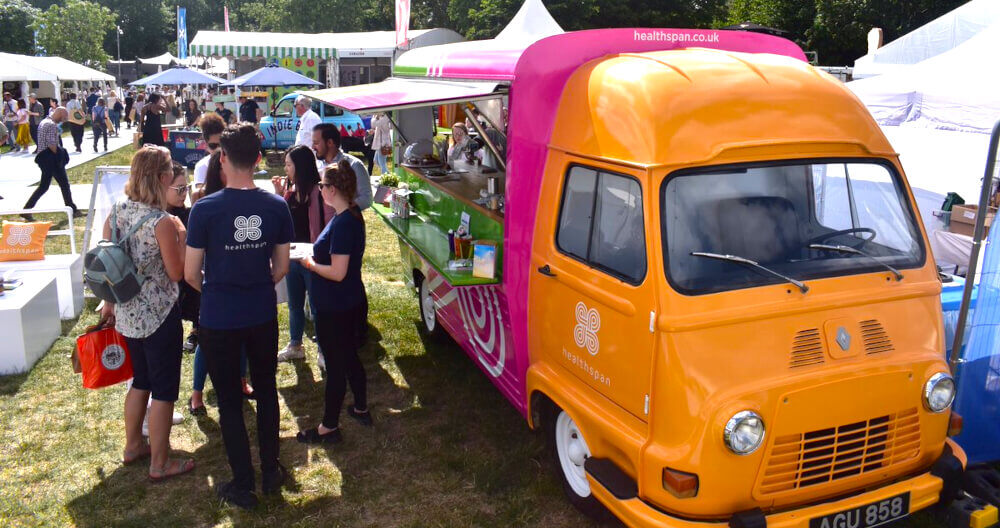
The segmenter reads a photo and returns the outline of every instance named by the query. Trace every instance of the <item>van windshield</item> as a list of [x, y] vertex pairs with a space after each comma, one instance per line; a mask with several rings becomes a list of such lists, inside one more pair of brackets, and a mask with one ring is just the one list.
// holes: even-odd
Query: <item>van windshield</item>
[[662, 231], [666, 274], [671, 285], [683, 294], [696, 295], [786, 282], [773, 274], [729, 260], [699, 256], [691, 253], [708, 253], [748, 259], [778, 273], [800, 281], [851, 274], [885, 271], [887, 265], [900, 270], [921, 266], [926, 253], [900, 179], [890, 164], [863, 160], [824, 161], [820, 162], [786, 162], [682, 171], [668, 177], [661, 188]]

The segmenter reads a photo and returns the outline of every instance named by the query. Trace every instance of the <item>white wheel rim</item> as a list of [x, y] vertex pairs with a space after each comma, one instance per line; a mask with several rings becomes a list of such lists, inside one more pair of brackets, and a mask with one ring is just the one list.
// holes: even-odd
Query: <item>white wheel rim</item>
[[587, 497], [591, 495], [590, 486], [585, 474], [584, 463], [586, 458], [590, 457], [590, 452], [582, 434], [573, 420], [564, 412], [560, 412], [556, 422], [555, 431], [555, 439], [559, 461], [565, 478], [574, 492], [581, 497]]
[[434, 331], [436, 327], [436, 313], [433, 300], [427, 287], [427, 281], [425, 280], [421, 282], [420, 291], [420, 303], [426, 329], [430, 332]]

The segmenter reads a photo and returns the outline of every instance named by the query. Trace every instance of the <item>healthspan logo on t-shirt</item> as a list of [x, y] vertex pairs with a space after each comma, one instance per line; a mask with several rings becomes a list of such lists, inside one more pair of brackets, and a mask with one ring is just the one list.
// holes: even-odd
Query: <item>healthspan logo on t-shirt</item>
[[262, 220], [260, 216], [256, 215], [252, 215], [248, 217], [240, 215], [234, 219], [234, 224], [235, 230], [233, 235], [234, 239], [238, 244], [225, 246], [226, 250], [258, 249], [266, 245], [266, 242], [252, 243], [260, 239], [262, 235]]
[[238, 242], [244, 242], [247, 240], [255, 241], [259, 239], [262, 233], [260, 228], [262, 221], [258, 215], [253, 215], [249, 217], [239, 216], [235, 219], [234, 224], [235, 228], [234, 239]]

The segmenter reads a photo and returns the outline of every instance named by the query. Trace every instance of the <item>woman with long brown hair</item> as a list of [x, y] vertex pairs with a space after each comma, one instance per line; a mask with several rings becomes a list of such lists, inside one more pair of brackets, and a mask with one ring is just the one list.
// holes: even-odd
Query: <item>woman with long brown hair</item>
[[[174, 405], [178, 395], [181, 364], [182, 323], [178, 306], [178, 282], [183, 276], [186, 229], [178, 218], [165, 212], [169, 206], [168, 193], [177, 193], [170, 154], [166, 148], [146, 145], [133, 156], [129, 179], [124, 189], [126, 198], [116, 203], [104, 226], [104, 238], [110, 240], [114, 229], [121, 235], [135, 229], [134, 234], [120, 243], [145, 278], [138, 295], [123, 304], [106, 303], [101, 311], [102, 321], [110, 321], [126, 339], [133, 370], [133, 381], [125, 400], [126, 443], [123, 458], [125, 465], [150, 456], [149, 479], [155, 482], [190, 471], [195, 467], [192, 459], [169, 459], [169, 441]], [[147, 400], [151, 394], [153, 400], [149, 412], [149, 445], [143, 440], [142, 423], [147, 411]]]
[[359, 327], [363, 319], [365, 291], [361, 270], [366, 241], [364, 218], [354, 201], [357, 191], [357, 178], [348, 161], [343, 159], [337, 164], [326, 168], [319, 186], [321, 195], [325, 203], [333, 208], [336, 212], [315, 242], [313, 256], [302, 259], [301, 264], [312, 273], [310, 295], [316, 310], [316, 329], [321, 352], [325, 357], [328, 372], [325, 391], [325, 410], [322, 422], [317, 427], [299, 432], [296, 439], [303, 443], [340, 443], [339, 417], [349, 382], [355, 402], [347, 408], [347, 413], [363, 425], [372, 426], [372, 420], [367, 404], [366, 374], [358, 356], [360, 345]]

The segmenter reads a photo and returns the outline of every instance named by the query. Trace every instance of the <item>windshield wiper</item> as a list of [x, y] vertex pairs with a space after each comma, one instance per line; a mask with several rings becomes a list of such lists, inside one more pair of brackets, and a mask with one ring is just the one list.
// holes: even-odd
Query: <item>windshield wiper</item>
[[802, 282], [772, 270], [752, 260], [742, 257], [734, 255], [710, 253], [704, 252], [691, 252], [691, 256], [696, 256], [726, 261], [736, 263], [755, 268], [782, 279], [792, 284], [798, 288], [803, 295], [809, 291], [809, 287]]
[[896, 281], [900, 281], [904, 278], [903, 274], [893, 267], [879, 260], [874, 256], [852, 247], [840, 245], [810, 244], [809, 248], [813, 249], [834, 251], [851, 254], [860, 255], [869, 258], [888, 270], [895, 276]]

